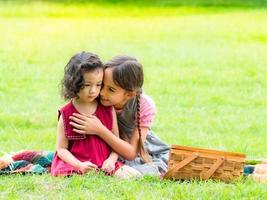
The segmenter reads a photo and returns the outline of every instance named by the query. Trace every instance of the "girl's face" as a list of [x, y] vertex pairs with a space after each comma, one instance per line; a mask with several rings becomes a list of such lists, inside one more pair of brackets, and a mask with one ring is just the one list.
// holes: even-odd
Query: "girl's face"
[[100, 68], [92, 71], [86, 72], [83, 75], [84, 81], [84, 85], [77, 94], [79, 98], [77, 100], [81, 102], [82, 103], [89, 103], [96, 99], [98, 96], [99, 95], [102, 84], [103, 78], [104, 73], [102, 68], [101, 70]]
[[112, 72], [112, 68], [106, 68], [104, 72], [103, 87], [100, 93], [100, 97], [101, 103], [105, 106], [114, 106], [116, 110], [117, 109], [122, 109], [129, 99], [131, 99], [135, 94], [132, 92], [127, 91], [122, 88], [114, 83], [113, 78]]

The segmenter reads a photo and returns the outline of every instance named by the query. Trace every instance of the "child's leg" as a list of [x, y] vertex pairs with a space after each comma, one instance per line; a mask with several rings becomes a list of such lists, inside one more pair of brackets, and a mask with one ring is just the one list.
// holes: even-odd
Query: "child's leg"
[[114, 177], [121, 179], [137, 178], [142, 176], [142, 174], [140, 172], [133, 168], [126, 165], [125, 165], [121, 167], [114, 173]]

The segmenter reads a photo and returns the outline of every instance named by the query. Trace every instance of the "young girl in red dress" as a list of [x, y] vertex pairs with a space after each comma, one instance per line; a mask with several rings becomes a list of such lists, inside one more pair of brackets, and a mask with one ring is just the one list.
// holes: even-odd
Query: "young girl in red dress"
[[70, 101], [59, 110], [57, 131], [56, 152], [51, 168], [51, 174], [54, 176], [63, 176], [75, 174], [84, 174], [91, 170], [100, 170], [121, 178], [126, 178], [132, 175], [138, 175], [137, 171], [117, 161], [118, 157], [117, 153], [113, 152], [106, 142], [96, 135], [83, 135], [75, 133], [72, 126], [70, 124], [70, 116], [75, 113], [86, 115], [93, 115], [97, 117], [107, 129], [111, 131], [111, 134], [118, 136], [118, 128], [116, 114], [112, 106], [103, 106], [100, 102], [98, 98], [101, 89], [103, 78], [103, 65], [97, 55], [86, 52], [82, 52], [73, 56], [65, 68], [64, 77], [62, 81], [62, 88], [63, 96]]

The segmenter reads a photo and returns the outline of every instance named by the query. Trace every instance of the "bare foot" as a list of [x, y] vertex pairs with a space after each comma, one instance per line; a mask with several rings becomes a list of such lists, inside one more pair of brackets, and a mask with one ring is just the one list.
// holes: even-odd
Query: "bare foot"
[[254, 180], [255, 181], [259, 183], [266, 183], [267, 181], [267, 164], [257, 164], [255, 167], [254, 174], [253, 172], [252, 176]]
[[258, 174], [266, 174], [267, 176], [267, 164], [259, 164], [255, 165], [255, 169], [254, 172]]
[[13, 161], [11, 157], [7, 154], [6, 154], [0, 158], [0, 170], [1, 170], [9, 166]]
[[118, 178], [119, 179], [125, 179], [138, 178], [142, 176], [142, 174], [140, 172], [133, 168], [126, 165], [125, 165], [121, 167], [115, 172], [114, 177]]

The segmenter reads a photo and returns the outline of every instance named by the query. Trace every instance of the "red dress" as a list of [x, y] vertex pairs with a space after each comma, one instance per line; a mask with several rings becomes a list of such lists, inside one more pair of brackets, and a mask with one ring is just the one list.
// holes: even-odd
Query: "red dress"
[[[73, 127], [69, 124], [70, 120], [69, 117], [74, 113], [79, 113], [74, 106], [72, 101], [64, 106], [59, 110], [59, 114], [58, 118], [62, 116], [63, 121], [64, 125], [64, 130], [65, 134], [69, 141], [69, 145], [68, 149], [73, 155], [75, 157], [82, 162], [89, 161], [101, 168], [104, 161], [110, 156], [111, 150], [109, 146], [99, 137], [95, 135], [82, 135], [75, 133], [72, 129]], [[61, 160], [56, 153], [52, 163], [51, 169], [51, 173], [53, 176], [62, 175], [70, 175], [74, 173], [78, 174], [82, 173], [78, 169], [67, 163]], [[94, 115], [98, 117], [98, 118], [102, 123], [105, 126], [110, 130], [112, 130], [112, 107], [105, 107], [99, 102]], [[118, 161], [115, 164], [115, 171], [123, 164]]]

